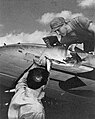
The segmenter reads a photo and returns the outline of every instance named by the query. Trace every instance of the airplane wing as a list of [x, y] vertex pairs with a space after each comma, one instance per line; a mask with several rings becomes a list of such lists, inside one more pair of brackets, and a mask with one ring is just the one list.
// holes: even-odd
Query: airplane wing
[[[31, 53], [27, 52], [26, 48], [23, 49], [21, 44], [20, 46], [18, 45], [13, 45], [11, 46], [1, 47], [0, 50], [0, 83], [9, 87], [11, 87], [13, 84], [23, 72], [24, 70], [30, 66], [33, 60], [34, 54], [29, 54]], [[35, 51], [34, 53], [36, 54], [37, 52], [35, 48], [34, 47]], [[24, 46], [27, 47], [27, 45]]]
[[[8, 86], [6, 87], [12, 88], [14, 87], [14, 83], [25, 70], [26, 69], [33, 63], [33, 59], [35, 59], [39, 60], [40, 57], [44, 57], [43, 58], [46, 56], [51, 59], [53, 60], [53, 64], [50, 77], [50, 81], [47, 92], [48, 93], [51, 91], [60, 92], [58, 93], [63, 94], [65, 89], [63, 87], [65, 82], [66, 91], [67, 91], [68, 79], [70, 84], [70, 85], [75, 83], [76, 84], [68, 88], [71, 89], [79, 86], [79, 87], [83, 86], [84, 87], [88, 85], [89, 85], [88, 89], [94, 90], [94, 76], [95, 72], [94, 67], [89, 66], [87, 65], [79, 64], [77, 65], [67, 64], [62, 60], [64, 57], [64, 50], [48, 48], [44, 45], [36, 44], [13, 44], [15, 45], [11, 45], [0, 47], [0, 84], [3, 85]], [[73, 76], [74, 77], [77, 75], [81, 81], [77, 80], [73, 80]], [[87, 62], [90, 64], [91, 64], [91, 62]], [[51, 94], [54, 95], [54, 92]], [[55, 92], [55, 96], [57, 95]], [[80, 82], [82, 81], [83, 83]], [[89, 87], [92, 86], [91, 88]], [[93, 59], [94, 61], [94, 58]]]
[[31, 65], [35, 56], [38, 57], [36, 56], [40, 57], [45, 50], [46, 47], [42, 47], [41, 45], [37, 45], [37, 46], [33, 44], [31, 45], [27, 44], [23, 45], [17, 44], [18, 45], [13, 45], [1, 47], [0, 50], [0, 84], [5, 85], [9, 87], [12, 87], [14, 83], [18, 78], [24, 71], [27, 68]]
[[80, 64], [76, 65], [65, 63], [60, 61], [61, 58], [62, 60], [64, 56], [61, 56], [65, 53], [61, 50], [61, 51], [58, 49], [54, 49], [50, 48], [52, 49], [47, 48], [43, 45], [29, 44], [16, 44], [14, 45], [4, 46], [0, 48], [0, 81], [1, 79], [0, 83], [4, 83], [10, 85], [8, 86], [12, 85], [12, 81], [13, 83], [23, 72], [26, 68], [30, 66], [33, 61], [33, 60], [35, 57], [39, 59], [39, 57], [44, 56], [44, 57], [46, 56], [52, 59], [53, 59], [53, 66], [52, 68], [60, 74], [60, 72], [64, 71], [67, 72], [74, 73], [72, 74], [87, 72], [92, 71], [93, 69], [92, 67], [84, 66]]

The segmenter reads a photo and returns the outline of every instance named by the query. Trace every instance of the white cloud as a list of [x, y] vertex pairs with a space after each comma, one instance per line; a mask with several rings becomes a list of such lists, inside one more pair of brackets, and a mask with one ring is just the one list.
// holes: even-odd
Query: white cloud
[[78, 5], [84, 8], [87, 7], [95, 7], [95, 0], [78, 0], [79, 5], [78, 3]]
[[46, 14], [42, 15], [42, 17], [37, 20], [39, 22], [43, 24], [47, 24], [55, 17], [55, 13], [44, 13]]
[[4, 43], [8, 45], [8, 44], [12, 44], [19, 43], [19, 42], [22, 43], [37, 43], [42, 44], [45, 42], [41, 39], [45, 36], [47, 35], [45, 34], [49, 34], [45, 31], [37, 31], [39, 30], [35, 31], [35, 32], [31, 34], [27, 34], [23, 33], [19, 34], [16, 35], [11, 33], [12, 34], [7, 34], [6, 36], [0, 37], [0, 46], [4, 45]]
[[[4, 45], [4, 43], [9, 44], [11, 44], [20, 43], [18, 42], [23, 43], [38, 43], [43, 44], [44, 42], [42, 39], [43, 37], [48, 35], [49, 33], [45, 31], [40, 31], [36, 30], [34, 33], [30, 34], [26, 33], [28, 34], [25, 33], [15, 34], [15, 31], [13, 31], [13, 33], [5, 35], [7, 36], [0, 37], [0, 46]], [[83, 15], [80, 13], [73, 13], [70, 11], [64, 10], [66, 11], [62, 11], [59, 13], [46, 13], [43, 15], [42, 15], [41, 19], [38, 20], [40, 23], [47, 24], [55, 17], [64, 17], [65, 19], [69, 19], [76, 16]]]
[[46, 25], [47, 24], [49, 24], [51, 20], [55, 18], [56, 17], [64, 17], [65, 19], [69, 19], [76, 16], [82, 15], [82, 13], [74, 13], [74, 15], [71, 11], [64, 10], [64, 11], [59, 12], [61, 13], [46, 13], [43, 15], [42, 16], [40, 19], [38, 19], [39, 22]]

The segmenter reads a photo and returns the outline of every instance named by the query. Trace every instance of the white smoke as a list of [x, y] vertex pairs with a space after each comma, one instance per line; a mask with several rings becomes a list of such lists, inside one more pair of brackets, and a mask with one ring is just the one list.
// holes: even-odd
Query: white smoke
[[38, 20], [41, 24], [45, 24], [46, 25], [50, 23], [50, 21], [56, 17], [64, 17], [65, 19], [69, 19], [76, 16], [80, 16], [84, 14], [80, 13], [72, 13], [71, 11], [63, 10], [65, 11], [61, 11], [60, 13], [47, 13], [43, 14], [41, 18], [38, 19]]
[[[39, 31], [37, 30], [31, 34], [25, 33], [21, 32], [23, 33], [17, 34], [12, 33], [10, 34], [5, 35], [7, 36], [0, 37], [0, 46], [4, 45], [4, 43], [7, 44], [11, 44], [20, 43], [18, 42], [23, 43], [38, 43], [43, 44], [44, 43], [42, 39], [45, 35], [46, 37], [48, 33], [49, 34], [48, 32], [44, 31]], [[52, 19], [56, 17], [64, 17], [65, 19], [69, 19], [76, 16], [80, 16], [84, 14], [80, 13], [73, 13], [70, 11], [64, 10], [66, 11], [62, 11], [59, 13], [45, 13], [44, 16], [43, 14], [41, 18], [36, 21], [40, 21], [39, 22], [46, 25], [47, 24], [49, 24]]]
[[90, 8], [91, 7], [95, 7], [95, 0], [77, 0], [79, 4], [78, 5], [84, 8], [89, 7]]
[[49, 34], [45, 31], [37, 31], [39, 30], [35, 31], [34, 33], [30, 34], [26, 33], [28, 34], [24, 33], [22, 33], [15, 35], [17, 34], [11, 34], [13, 33], [9, 34], [5, 35], [7, 36], [0, 37], [0, 46], [4, 45], [4, 44], [8, 45], [9, 44], [22, 43], [37, 43], [42, 44], [45, 42], [41, 39], [45, 36], [47, 35], [45, 34]]

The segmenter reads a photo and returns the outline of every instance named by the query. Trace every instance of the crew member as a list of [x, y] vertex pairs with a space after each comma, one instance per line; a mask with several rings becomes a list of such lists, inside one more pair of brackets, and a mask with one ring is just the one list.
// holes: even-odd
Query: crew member
[[[65, 47], [66, 45], [66, 49], [70, 48], [70, 50], [74, 51], [75, 45], [71, 45], [74, 44], [76, 44], [83, 43], [83, 47], [84, 51], [88, 53], [91, 52], [95, 51], [95, 25], [92, 21], [87, 18], [83, 16], [80, 16], [73, 18], [67, 22], [66, 21], [63, 17], [57, 17], [53, 19], [50, 23], [51, 32], [55, 32], [56, 34], [61, 36], [61, 41], [60, 39], [61, 45], [62, 43]], [[70, 47], [71, 46], [73, 47]]]
[[25, 73], [24, 74], [20, 79], [17, 84], [15, 90], [15, 94], [12, 99], [9, 106], [8, 113], [8, 119], [45, 119], [45, 113], [44, 108], [42, 104], [41, 100], [44, 96], [45, 93], [42, 91], [44, 90], [46, 86], [48, 81], [49, 71], [50, 68], [48, 66], [48, 71], [45, 69], [38, 67], [34, 64], [33, 64], [29, 70]]

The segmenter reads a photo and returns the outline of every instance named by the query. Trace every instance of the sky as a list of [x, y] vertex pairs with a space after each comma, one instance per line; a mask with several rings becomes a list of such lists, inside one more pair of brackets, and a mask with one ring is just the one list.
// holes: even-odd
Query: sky
[[80, 15], [83, 15], [87, 17], [93, 21], [94, 23], [95, 21], [95, 0], [0, 0], [0, 45], [1, 45], [5, 44], [3, 43], [10, 44], [21, 42], [24, 43], [30, 42], [37, 43], [44, 43], [42, 39], [45, 36], [49, 33], [50, 29], [49, 24], [51, 20], [55, 17], [61, 16], [67, 19], [73, 17]]

